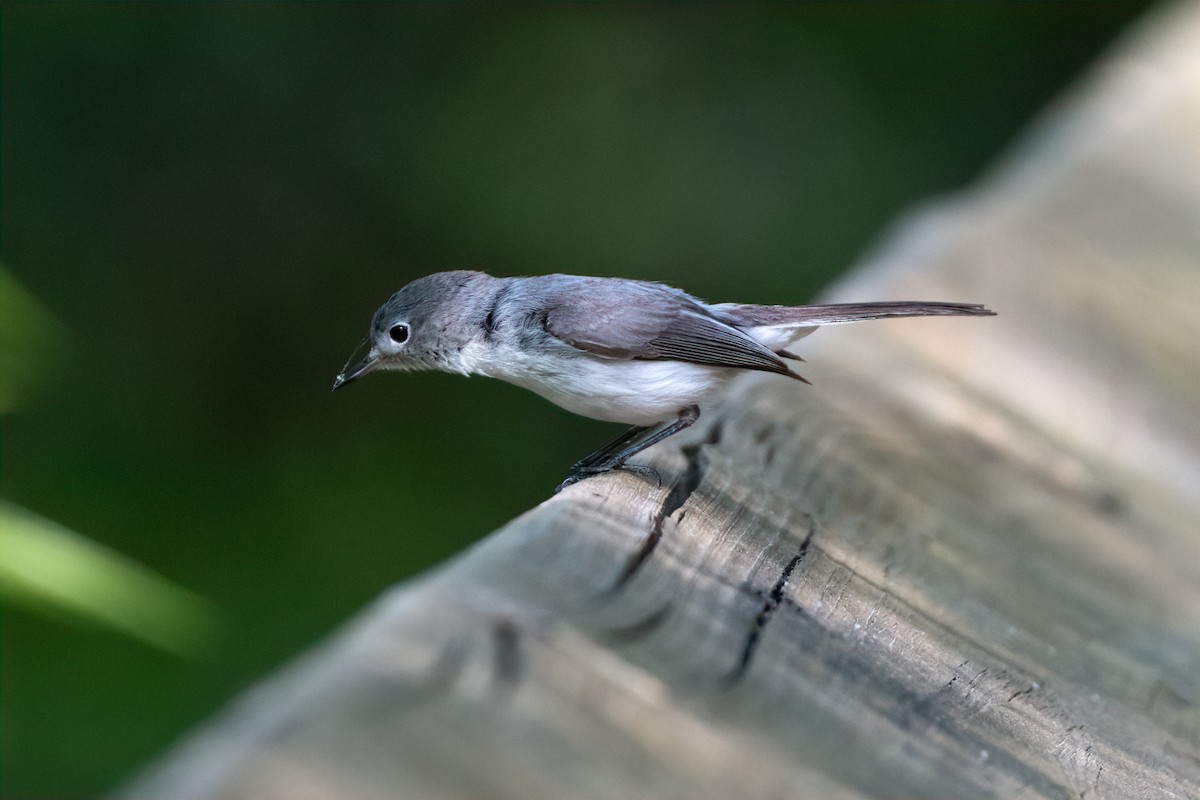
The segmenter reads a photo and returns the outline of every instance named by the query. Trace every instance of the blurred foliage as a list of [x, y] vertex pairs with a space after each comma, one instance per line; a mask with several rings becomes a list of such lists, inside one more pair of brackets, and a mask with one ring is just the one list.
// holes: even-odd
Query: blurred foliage
[[440, 375], [382, 375], [331, 396], [332, 376], [361, 337], [376, 305], [409, 279], [440, 269], [469, 266], [508, 275], [561, 271], [661, 279], [715, 300], [802, 303], [852, 260], [893, 216], [921, 198], [961, 187], [1055, 93], [1145, 7], [1145, 3], [681, 5], [247, 4], [5, 4], [1, 7], [3, 103], [2, 258], [65, 328], [35, 398], [3, 421], [3, 494], [10, 502], [34, 508], [218, 605], [219, 645], [183, 660], [91, 625], [54, 622], [7, 603], [3, 618], [2, 791], [11, 798], [93, 797], [242, 687], [308, 645], [392, 583], [447, 556], [545, 497], [574, 458], [614, 435], [613, 427], [575, 418], [512, 386]]
[[193, 656], [206, 644], [214, 626], [211, 611], [202, 599], [160, 578], [144, 568], [26, 510], [0, 500], [0, 599], [42, 611], [48, 615], [70, 614], [82, 620], [117, 630], [152, 646], [180, 656]]

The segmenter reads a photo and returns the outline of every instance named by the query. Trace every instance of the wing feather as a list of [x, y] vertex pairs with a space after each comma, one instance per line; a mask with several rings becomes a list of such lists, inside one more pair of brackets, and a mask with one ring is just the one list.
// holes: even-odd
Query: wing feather
[[592, 278], [579, 280], [580, 284], [554, 298], [543, 324], [549, 334], [577, 349], [609, 358], [633, 360], [675, 360], [708, 365], [767, 371], [802, 379], [776, 354], [748, 334], [710, 314], [701, 303], [685, 293], [660, 284]]

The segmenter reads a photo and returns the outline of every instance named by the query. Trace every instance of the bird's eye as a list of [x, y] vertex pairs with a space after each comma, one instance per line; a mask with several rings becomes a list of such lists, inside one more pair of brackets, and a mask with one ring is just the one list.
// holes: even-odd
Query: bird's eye
[[397, 344], [403, 344], [409, 337], [410, 332], [408, 326], [404, 324], [398, 324], [391, 327], [389, 331], [390, 338]]

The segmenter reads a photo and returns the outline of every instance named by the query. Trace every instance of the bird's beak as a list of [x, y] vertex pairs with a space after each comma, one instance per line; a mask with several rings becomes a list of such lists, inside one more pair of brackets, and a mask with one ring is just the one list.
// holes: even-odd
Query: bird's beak
[[355, 350], [342, 370], [335, 378], [332, 389], [336, 390], [371, 372], [379, 364], [379, 355], [370, 350], [361, 358], [357, 357], [368, 345], [368, 340], [364, 339]]

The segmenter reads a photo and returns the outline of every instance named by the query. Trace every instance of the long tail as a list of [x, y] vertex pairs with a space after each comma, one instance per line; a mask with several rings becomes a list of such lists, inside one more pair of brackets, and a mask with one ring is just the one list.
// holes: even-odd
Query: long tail
[[740, 327], [755, 326], [817, 326], [898, 317], [933, 316], [990, 316], [996, 313], [979, 304], [913, 301], [897, 301], [797, 306], [774, 306], [730, 303], [710, 306], [710, 310], [730, 323]]

